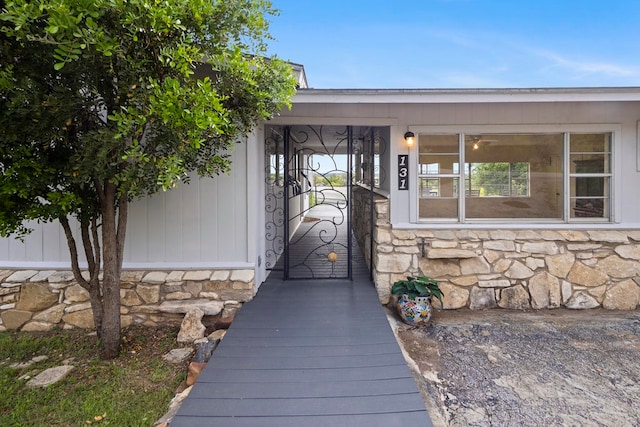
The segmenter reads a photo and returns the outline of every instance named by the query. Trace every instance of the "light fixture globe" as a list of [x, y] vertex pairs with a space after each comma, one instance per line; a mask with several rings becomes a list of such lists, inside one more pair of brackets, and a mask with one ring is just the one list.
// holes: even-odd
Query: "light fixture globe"
[[415, 135], [413, 132], [409, 131], [408, 131], [404, 133], [404, 138], [408, 146], [412, 146], [415, 141]]

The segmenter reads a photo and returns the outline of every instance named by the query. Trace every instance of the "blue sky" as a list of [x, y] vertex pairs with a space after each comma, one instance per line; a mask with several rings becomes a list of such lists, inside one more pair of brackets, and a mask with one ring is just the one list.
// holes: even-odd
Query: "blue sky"
[[271, 0], [282, 13], [271, 21], [271, 33], [277, 39], [270, 43], [271, 52], [282, 58], [305, 66], [310, 86], [317, 88], [476, 88], [640, 86], [640, 1], [618, 0], [406, 0]]

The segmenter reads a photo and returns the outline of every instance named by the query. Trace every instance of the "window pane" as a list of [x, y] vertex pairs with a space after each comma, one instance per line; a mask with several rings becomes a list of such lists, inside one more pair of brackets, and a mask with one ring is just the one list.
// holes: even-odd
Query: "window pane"
[[446, 174], [458, 174], [458, 154], [455, 155], [420, 155], [419, 168], [419, 174], [429, 175]]
[[419, 153], [422, 154], [436, 153], [441, 154], [459, 154], [459, 136], [456, 134], [436, 135], [419, 134]]
[[570, 138], [570, 218], [609, 218], [611, 171], [611, 133], [589, 134], [579, 134], [571, 133]]
[[609, 218], [609, 192], [610, 178], [606, 177], [572, 177], [570, 181], [571, 194], [570, 198], [571, 218], [589, 217], [594, 218]]
[[458, 183], [458, 178], [420, 178], [419, 208], [419, 215], [420, 219], [431, 218], [445, 218], [458, 219], [458, 199], [457, 195]]
[[563, 216], [563, 168], [564, 138], [563, 134], [486, 134], [482, 135], [465, 135], [465, 160], [469, 163], [465, 164], [466, 206], [466, 215], [468, 219], [517, 218], [559, 219]]

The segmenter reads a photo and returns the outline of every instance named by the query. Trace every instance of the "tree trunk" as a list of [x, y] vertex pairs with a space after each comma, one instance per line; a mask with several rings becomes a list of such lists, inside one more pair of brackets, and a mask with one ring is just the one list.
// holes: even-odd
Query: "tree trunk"
[[102, 236], [103, 274], [102, 289], [103, 313], [101, 337], [101, 357], [105, 359], [111, 359], [118, 356], [120, 348], [120, 331], [121, 327], [120, 312], [120, 277], [125, 229], [126, 228], [127, 202], [126, 198], [120, 197], [116, 203], [116, 186], [107, 182], [103, 188], [101, 200], [102, 214]]

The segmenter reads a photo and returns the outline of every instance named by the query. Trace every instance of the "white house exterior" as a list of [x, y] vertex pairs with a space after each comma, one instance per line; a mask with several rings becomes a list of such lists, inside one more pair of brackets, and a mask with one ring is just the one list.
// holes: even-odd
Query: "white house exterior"
[[[234, 148], [232, 174], [209, 179], [193, 180], [191, 184], [134, 203], [130, 211], [124, 267], [128, 275], [123, 293], [131, 302], [123, 312], [130, 322], [152, 323], [153, 310], [170, 301], [217, 301], [230, 312], [252, 296], [270, 272], [269, 251], [273, 249], [268, 222], [270, 187], [288, 184], [269, 182], [269, 157], [280, 152], [264, 150], [270, 137], [284, 129], [289, 132], [345, 129], [351, 153], [355, 184], [349, 204], [358, 207], [353, 213], [354, 228], [367, 260], [373, 260], [372, 273], [382, 303], [388, 302], [390, 283], [408, 274], [424, 274], [438, 279], [445, 292], [444, 308], [588, 308], [637, 309], [639, 295], [640, 243], [640, 88], [400, 90], [323, 90], [302, 88], [293, 99], [293, 107], [262, 126]], [[37, 283], [51, 293], [59, 294], [58, 305], [69, 299], [64, 290], [74, 286], [69, 277], [60, 282], [69, 261], [65, 238], [58, 224], [35, 224], [35, 231], [23, 241], [0, 239], [0, 312], [7, 327], [6, 313], [32, 310], [20, 305], [19, 284]], [[309, 180], [287, 190], [301, 199], [289, 199], [290, 236], [304, 219], [299, 213], [309, 207]], [[362, 141], [376, 141], [375, 177], [365, 180]], [[33, 311], [9, 322], [36, 329]], [[410, 131], [416, 141], [410, 147], [404, 137]], [[306, 158], [302, 150], [293, 149], [302, 164]], [[363, 190], [375, 181], [374, 194]], [[146, 299], [138, 290], [153, 292]], [[373, 221], [365, 220], [373, 208]], [[301, 143], [293, 136], [290, 144]]]

